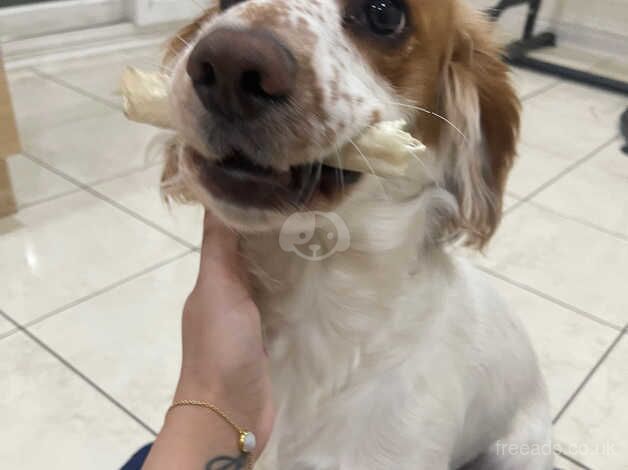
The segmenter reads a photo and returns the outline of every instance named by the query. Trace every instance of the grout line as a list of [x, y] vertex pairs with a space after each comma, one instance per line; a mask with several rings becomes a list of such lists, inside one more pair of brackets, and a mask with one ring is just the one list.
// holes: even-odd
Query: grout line
[[32, 201], [22, 204], [18, 204], [17, 207], [18, 212], [36, 206], [59, 199], [63, 197], [77, 193], [81, 191], [81, 188], [74, 188], [76, 189], [67, 190], [60, 193]]
[[556, 81], [548, 84], [544, 86], [537, 90], [528, 93], [520, 97], [520, 101], [523, 103], [544, 93], [554, 88], [565, 82], [560, 79], [556, 79]]
[[473, 266], [477, 269], [489, 275], [528, 292], [544, 299], [548, 301], [571, 311], [590, 320], [619, 332], [623, 331], [622, 327], [612, 323], [576, 307], [559, 299], [553, 297], [545, 293], [527, 285], [511, 279], [490, 269], [474, 263]]
[[619, 135], [615, 135], [591, 151], [583, 157], [577, 160], [562, 170], [556, 175], [531, 192], [504, 212], [504, 216], [510, 213], [537, 196], [546, 189], [582, 165], [619, 139]]
[[[88, 186], [92, 187], [110, 182], [120, 178], [124, 178], [140, 172], [148, 170], [158, 165], [162, 164], [162, 162], [155, 162], [153, 163], [147, 163], [146, 166], [136, 167], [126, 171], [110, 176], [90, 182]], [[80, 186], [75, 188], [76, 189], [66, 190], [60, 193], [25, 203], [17, 206], [18, 211], [27, 209], [42, 204], [50, 202], [63, 197], [77, 193], [83, 190]], [[29, 158], [33, 163], [44, 168], [48, 171], [51, 171], [46, 167], [42, 166], [39, 161], [35, 161]]]
[[15, 328], [13, 328], [8, 331], [0, 334], [0, 341], [11, 336], [16, 333], [19, 332], [19, 329]]
[[587, 466], [574, 458], [563, 452], [559, 451], [555, 451], [555, 453], [559, 455], [566, 460], [580, 468], [584, 470], [593, 470], [592, 468]]
[[584, 379], [557, 414], [553, 420], [554, 425], [558, 423], [558, 422], [584, 388], [590, 381], [600, 367], [606, 360], [611, 353], [616, 347], [624, 336], [626, 329], [622, 329], [614, 340], [590, 371]]
[[121, 204], [109, 197], [52, 166], [34, 156], [28, 152], [23, 152], [22, 155], [38, 163], [45, 168], [79, 187], [93, 196], [107, 203], [130, 216], [177, 242], [191, 250], [196, 248], [194, 245], [172, 233], [134, 211]]
[[144, 171], [152, 169], [159, 165], [163, 165], [164, 161], [158, 161], [150, 162], [149, 160], [145, 160], [145, 162], [143, 166], [134, 167], [128, 170], [122, 171], [122, 172], [86, 183], [86, 186], [93, 187], [113, 181], [117, 179], [121, 179]]
[[550, 207], [544, 205], [535, 201], [529, 201], [526, 203], [531, 206], [552, 214], [562, 218], [568, 220], [578, 223], [578, 224], [583, 225], [607, 235], [624, 240], [624, 241], [628, 241], [628, 235], [619, 232], [615, 232], [607, 229], [603, 227], [583, 219], [576, 217], [564, 214]]
[[58, 315], [76, 306], [86, 302], [98, 296], [114, 290], [119, 287], [145, 275], [157, 270], [174, 262], [181, 259], [195, 251], [190, 249], [171, 257], [128, 276], [71, 302], [31, 320], [23, 325], [26, 329], [38, 324], [50, 318]]
[[41, 78], [48, 80], [60, 86], [64, 87], [68, 89], [100, 103], [116, 111], [121, 111], [122, 107], [116, 105], [111, 101], [89, 92], [66, 81], [55, 76], [42, 71], [36, 67], [32, 67], [33, 72]]
[[13, 324], [16, 328], [39, 346], [50, 354], [68, 369], [98, 392], [106, 399], [152, 435], [156, 436], [157, 432], [117, 400], [91, 379], [84, 374], [61, 355], [55, 351], [37, 336], [16, 321], [0, 309], [0, 315]]

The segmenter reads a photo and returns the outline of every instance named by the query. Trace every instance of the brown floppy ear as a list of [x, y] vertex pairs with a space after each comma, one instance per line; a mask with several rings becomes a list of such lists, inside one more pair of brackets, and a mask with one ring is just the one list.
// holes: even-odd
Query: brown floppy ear
[[466, 244], [481, 249], [491, 238], [500, 223], [506, 180], [515, 158], [520, 122], [520, 103], [511, 84], [507, 66], [502, 61], [499, 48], [494, 44], [490, 24], [478, 14], [466, 11], [459, 18], [459, 28], [451, 47], [445, 67], [441, 103], [445, 115], [457, 129], [449, 126], [441, 136], [441, 150], [446, 157], [445, 184], [456, 198], [459, 206], [458, 219], [452, 223], [451, 231], [460, 236], [464, 236]]

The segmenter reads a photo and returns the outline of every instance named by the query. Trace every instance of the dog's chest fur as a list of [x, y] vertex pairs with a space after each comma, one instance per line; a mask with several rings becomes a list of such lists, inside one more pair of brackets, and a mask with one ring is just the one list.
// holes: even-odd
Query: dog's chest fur
[[[370, 462], [368, 468], [392, 469], [405, 449], [417, 446], [416, 437], [432, 418], [418, 415], [424, 407], [433, 413], [442, 406], [433, 395], [428, 398], [435, 403], [419, 403], [420, 389], [427, 385], [422, 382], [439, 368], [437, 348], [430, 347], [427, 339], [443, 320], [433, 313], [443, 310], [442, 290], [434, 287], [445, 283], [452, 265], [444, 254], [436, 254], [419, 261], [411, 244], [378, 255], [351, 250], [322, 261], [308, 261], [279, 249], [276, 237], [270, 236], [248, 241], [246, 255], [256, 280], [256, 301], [260, 307], [271, 364], [276, 401], [280, 406], [275, 433], [260, 464], [261, 468], [299, 469], [320, 468], [320, 460], [326, 458], [333, 462]], [[424, 440], [426, 446], [446, 447], [436, 434]], [[382, 459], [381, 466], [373, 467], [373, 454]], [[429, 266], [430, 273], [419, 267], [421, 262]], [[423, 365], [416, 363], [419, 356]]]
[[[530, 390], [529, 375], [514, 376], [506, 372], [520, 356], [531, 358], [519, 367], [537, 367], [521, 328], [470, 270], [457, 263], [439, 248], [419, 250], [412, 236], [386, 251], [369, 250], [357, 227], [352, 227], [356, 239], [349, 250], [322, 261], [307, 261], [279, 248], [276, 234], [248, 237], [243, 251], [255, 281], [255, 299], [260, 308], [271, 365], [278, 416], [272, 438], [256, 469], [285, 470], [325, 469], [324, 461], [329, 458], [329, 468], [367, 468], [371, 470], [406, 468], [399, 462], [425, 461], [428, 469], [442, 466], [444, 453], [460, 463], [506, 432], [510, 417]], [[432, 448], [434, 467], [429, 465]]]

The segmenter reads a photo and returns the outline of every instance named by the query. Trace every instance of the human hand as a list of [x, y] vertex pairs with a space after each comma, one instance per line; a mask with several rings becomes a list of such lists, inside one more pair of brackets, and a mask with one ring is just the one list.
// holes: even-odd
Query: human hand
[[268, 361], [263, 345], [259, 312], [251, 297], [247, 275], [238, 247], [239, 237], [210, 214], [206, 212], [198, 280], [185, 305], [182, 319], [183, 349], [182, 367], [175, 400], [195, 400], [206, 401], [220, 408], [240, 426], [255, 433], [258, 443], [258, 450], [264, 446], [271, 433], [274, 417]]

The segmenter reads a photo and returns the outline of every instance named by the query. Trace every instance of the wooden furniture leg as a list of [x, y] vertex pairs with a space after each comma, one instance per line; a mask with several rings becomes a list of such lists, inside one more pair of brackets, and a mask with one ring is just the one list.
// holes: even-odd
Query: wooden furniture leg
[[2, 59], [2, 53], [0, 49], [0, 217], [14, 213], [16, 210], [16, 203], [6, 158], [20, 152], [20, 146], [9, 90]]
[[14, 213], [17, 209], [15, 199], [8, 169], [8, 164], [4, 158], [0, 158], [0, 218]]

